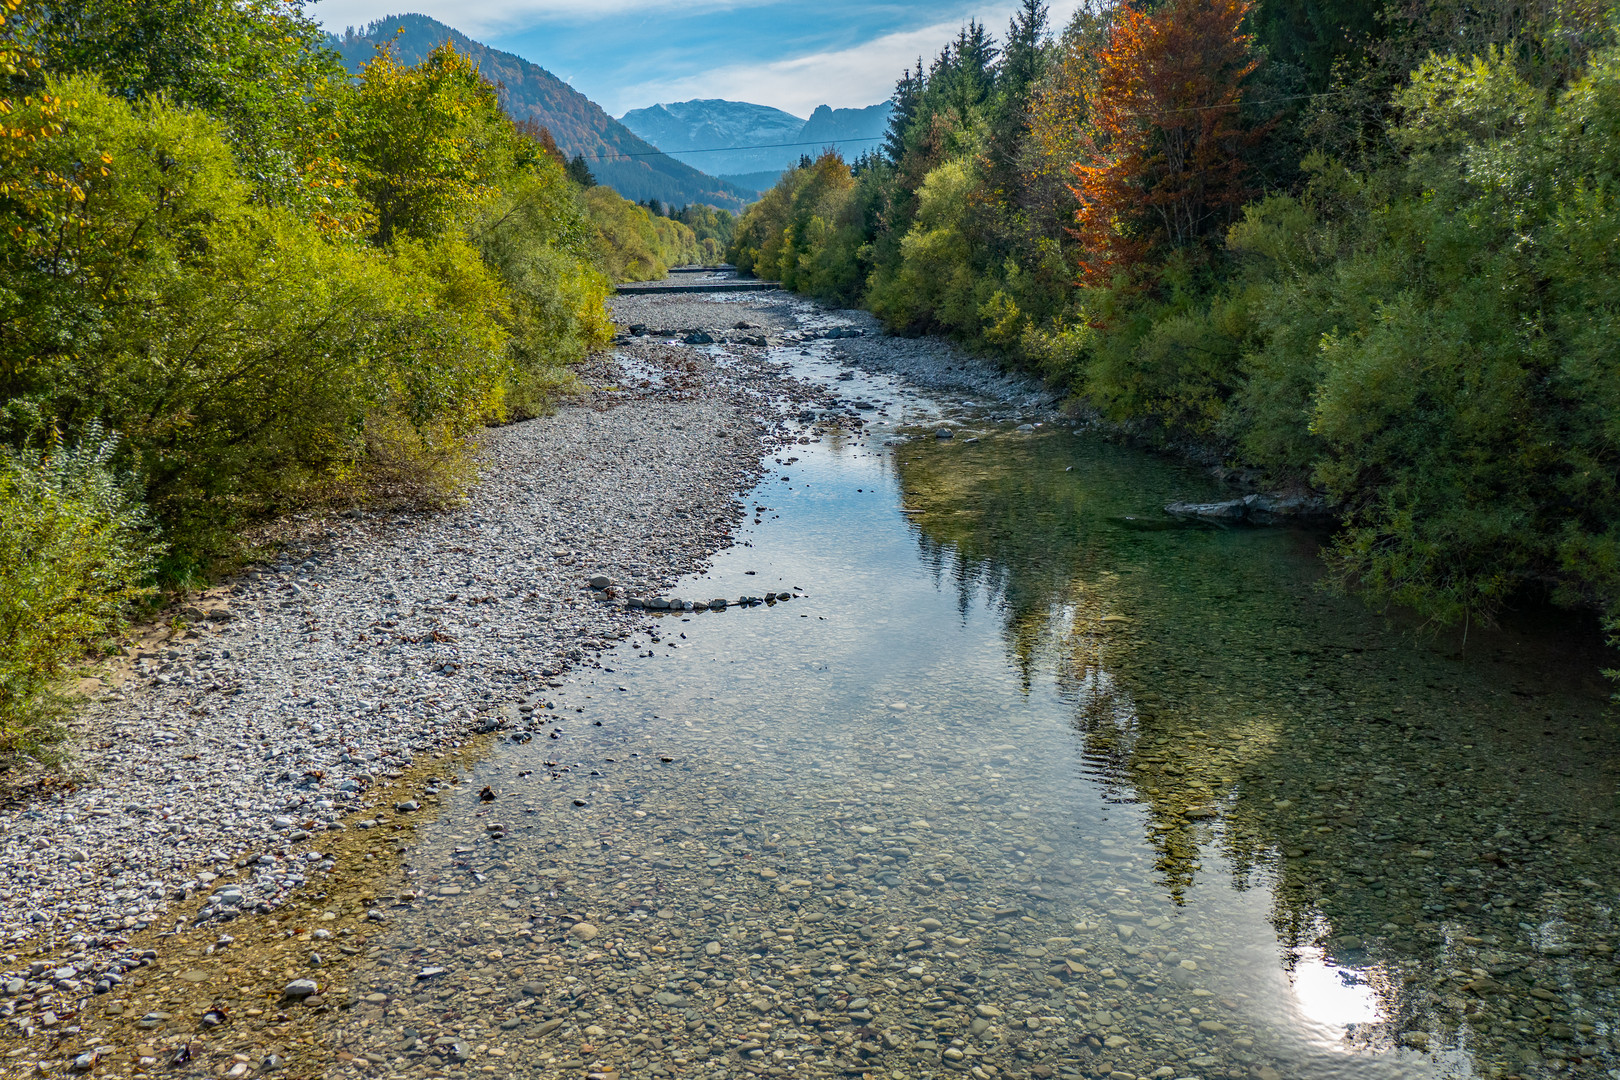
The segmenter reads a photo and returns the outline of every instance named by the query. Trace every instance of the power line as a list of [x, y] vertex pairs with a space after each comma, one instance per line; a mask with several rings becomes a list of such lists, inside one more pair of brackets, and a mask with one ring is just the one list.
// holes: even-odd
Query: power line
[[592, 160], [614, 160], [683, 154], [730, 151], [755, 150], [809, 146], [830, 146], [847, 143], [874, 142], [884, 141], [888, 136], [877, 136], [865, 138], [844, 138], [746, 146], [719, 147], [672, 151], [657, 150], [649, 152], [638, 152], [632, 153], [616, 152], [614, 157], [595, 156]]
[[[843, 138], [781, 143], [686, 149], [674, 151], [657, 150], [631, 153], [615, 151], [612, 156], [593, 155], [591, 161], [626, 160], [651, 157], [717, 152], [726, 152], [814, 146], [826, 147], [840, 144], [887, 141], [888, 135], [859, 138]], [[1168, 114], [1223, 110], [1323, 97], [1342, 96], [1351, 91], [1324, 91], [1318, 92], [1283, 96], [1260, 100], [1240, 101], [1214, 105], [1186, 107], [1162, 110]]]

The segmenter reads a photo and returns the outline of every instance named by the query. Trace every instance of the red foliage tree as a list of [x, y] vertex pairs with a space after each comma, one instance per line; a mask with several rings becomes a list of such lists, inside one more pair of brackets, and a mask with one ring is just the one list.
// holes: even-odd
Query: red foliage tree
[[1086, 137], [1087, 160], [1074, 164], [1072, 191], [1080, 203], [1073, 232], [1083, 248], [1081, 285], [1109, 285], [1121, 272], [1136, 275], [1151, 261], [1178, 249], [1196, 249], [1231, 222], [1238, 208], [1255, 193], [1245, 185], [1248, 171], [1245, 155], [1269, 126], [1245, 128], [1240, 117], [1241, 85], [1259, 63], [1241, 26], [1254, 0], [1173, 0], [1150, 13], [1133, 6], [1120, 7], [1099, 63]]

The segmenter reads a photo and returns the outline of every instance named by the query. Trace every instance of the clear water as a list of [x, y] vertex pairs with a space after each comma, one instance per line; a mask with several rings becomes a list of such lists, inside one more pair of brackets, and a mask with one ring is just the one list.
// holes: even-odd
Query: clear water
[[[864, 375], [838, 385], [885, 407], [871, 433], [791, 447], [748, 502], [762, 510], [710, 572], [671, 591], [694, 600], [800, 589], [791, 603], [652, 618], [603, 661], [552, 691], [538, 738], [503, 748], [460, 785], [410, 861], [365, 999], [349, 1013], [339, 1043], [405, 1074], [618, 1075], [1281, 1077], [1618, 1076], [1614, 901], [1620, 881], [1614, 826], [1619, 751], [1595, 657], [1556, 627], [1429, 640], [1319, 588], [1315, 538], [1297, 531], [1169, 527], [1158, 508], [1172, 499], [1218, 496], [1199, 474], [1076, 432], [1052, 418], [1034, 429]], [[961, 425], [951, 441], [931, 437], [942, 417]], [[821, 354], [793, 361], [825, 375], [832, 364]]]

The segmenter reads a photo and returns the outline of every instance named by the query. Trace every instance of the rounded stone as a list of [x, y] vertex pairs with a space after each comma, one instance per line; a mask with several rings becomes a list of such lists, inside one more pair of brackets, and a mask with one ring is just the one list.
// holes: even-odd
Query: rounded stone
[[284, 988], [284, 999], [300, 1001], [318, 993], [318, 986], [315, 981], [307, 979], [299, 979], [291, 982]]

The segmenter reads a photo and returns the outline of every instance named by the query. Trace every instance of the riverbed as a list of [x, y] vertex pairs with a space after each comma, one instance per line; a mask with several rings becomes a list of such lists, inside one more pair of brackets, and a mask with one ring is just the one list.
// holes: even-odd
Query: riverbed
[[[1413, 1077], [1605, 1075], [1615, 1067], [1616, 744], [1598, 654], [1559, 624], [1440, 638], [1321, 588], [1320, 536], [1304, 530], [1188, 526], [1162, 514], [1166, 502], [1226, 496], [1204, 473], [1117, 444], [1061, 415], [861, 368], [836, 339], [773, 347], [768, 359], [840, 393], [835, 408], [806, 411], [743, 504], [745, 521], [710, 566], [656, 595], [728, 608], [643, 614], [628, 640], [525, 706], [534, 732], [506, 741], [470, 774], [433, 785], [443, 816], [421, 830], [332, 1043], [336, 1075], [712, 1076]], [[720, 363], [725, 345], [691, 345]]]
[[1204, 471], [1130, 448], [1063, 414], [1050, 393], [926, 339], [884, 338], [870, 318], [778, 296], [621, 299], [620, 323], [643, 325], [583, 373], [591, 391], [548, 418], [490, 432], [481, 478], [464, 505], [442, 513], [355, 514], [301, 523], [305, 537], [136, 649], [79, 714], [82, 783], [5, 809], [5, 1075], [712, 1077], [1381, 1078], [1616, 1076], [1616, 796], [1620, 759], [1598, 634], [1571, 616], [1519, 614], [1503, 629], [1436, 634], [1324, 588], [1319, 531], [1185, 523], [1163, 506], [1232, 496]]

